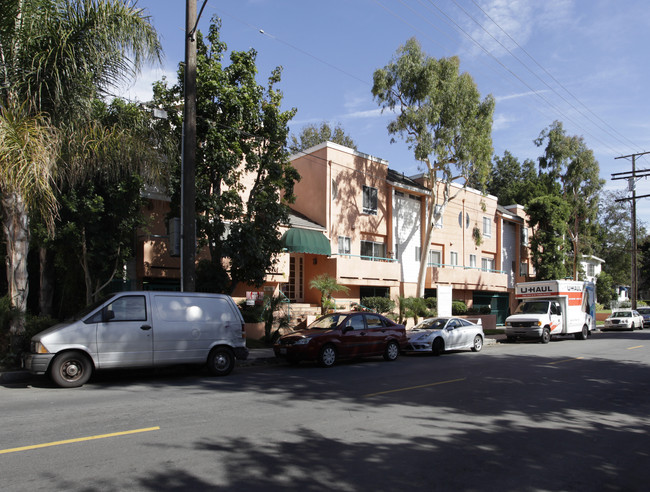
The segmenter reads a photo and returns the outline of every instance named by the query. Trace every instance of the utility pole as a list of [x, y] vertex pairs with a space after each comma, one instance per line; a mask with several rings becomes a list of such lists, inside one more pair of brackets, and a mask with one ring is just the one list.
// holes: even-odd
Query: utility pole
[[181, 190], [181, 290], [185, 292], [193, 292], [195, 288], [196, 229], [196, 207], [195, 202], [196, 192], [195, 187], [196, 135], [196, 53], [197, 47], [195, 33], [197, 21], [197, 13], [196, 0], [186, 0], [185, 61], [184, 96], [183, 139]]
[[[636, 157], [650, 153], [650, 152], [642, 152], [618, 157], [614, 159], [632, 158], [632, 173], [616, 173], [612, 175], [612, 180], [621, 179], [627, 179], [630, 184], [629, 188], [632, 193], [631, 199], [617, 200], [615, 202], [631, 200], [632, 241], [631, 280], [631, 293], [630, 297], [632, 310], [637, 308], [638, 286], [638, 282], [637, 247], [637, 236], [636, 213], [636, 202], [637, 198], [643, 198], [636, 196], [636, 187], [635, 182], [636, 178], [643, 176], [647, 176], [647, 171], [643, 171], [642, 174], [637, 173], [636, 168]], [[645, 194], [643, 197], [649, 196]]]

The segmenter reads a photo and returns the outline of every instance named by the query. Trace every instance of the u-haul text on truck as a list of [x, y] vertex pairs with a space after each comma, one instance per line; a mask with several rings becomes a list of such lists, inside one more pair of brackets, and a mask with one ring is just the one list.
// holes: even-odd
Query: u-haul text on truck
[[566, 280], [550, 280], [544, 281], [520, 283], [516, 285], [515, 296], [520, 302], [514, 314], [506, 318], [505, 334], [508, 340], [513, 341], [519, 338], [539, 338], [542, 343], [548, 343], [552, 336], [574, 334], [576, 339], [587, 340], [591, 330], [595, 328], [595, 288], [593, 283], [589, 282]]

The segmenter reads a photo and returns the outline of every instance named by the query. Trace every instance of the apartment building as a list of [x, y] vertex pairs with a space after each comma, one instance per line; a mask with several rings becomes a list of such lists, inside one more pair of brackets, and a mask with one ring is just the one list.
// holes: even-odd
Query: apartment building
[[[337, 306], [346, 308], [368, 296], [416, 296], [422, 247], [427, 249], [425, 296], [435, 296], [440, 286], [451, 287], [453, 300], [461, 300], [474, 307], [489, 306], [501, 321], [515, 306], [513, 293], [515, 282], [527, 280], [530, 274], [525, 213], [519, 205], [500, 206], [494, 196], [484, 195], [476, 190], [452, 185], [452, 198], [435, 227], [430, 244], [424, 244], [425, 210], [431, 195], [423, 176], [409, 177], [390, 169], [387, 161], [331, 142], [326, 142], [291, 157], [291, 161], [302, 177], [293, 190], [297, 199], [291, 206], [290, 223], [280, 229], [284, 247], [274, 270], [268, 273], [263, 289], [241, 284], [234, 293], [235, 297], [245, 297], [247, 291], [283, 292], [292, 302], [319, 305], [320, 292], [310, 287], [311, 279], [326, 273], [348, 288], [348, 293], [335, 293]], [[149, 210], [156, 219], [149, 233], [140, 235], [136, 270], [139, 284], [153, 288], [170, 288], [180, 280], [179, 259], [171, 254], [174, 248], [165, 229], [164, 217], [169, 204], [162, 196], [151, 196]]]

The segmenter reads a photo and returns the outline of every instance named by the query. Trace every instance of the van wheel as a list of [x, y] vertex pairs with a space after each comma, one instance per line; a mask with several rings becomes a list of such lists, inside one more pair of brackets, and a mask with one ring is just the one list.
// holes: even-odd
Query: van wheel
[[235, 358], [232, 350], [226, 347], [217, 347], [210, 352], [207, 363], [208, 372], [214, 376], [226, 376], [233, 370], [235, 363]]
[[387, 361], [392, 361], [396, 360], [399, 356], [400, 350], [398, 344], [394, 341], [390, 341], [387, 346], [383, 355], [384, 359]]
[[327, 345], [322, 348], [320, 352], [318, 361], [321, 366], [327, 368], [331, 367], [336, 363], [337, 355], [335, 347], [331, 345]]
[[542, 344], [546, 344], [550, 342], [551, 337], [549, 328], [544, 328], [541, 337], [541, 342]]
[[93, 366], [88, 357], [82, 352], [66, 352], [55, 357], [50, 368], [50, 377], [57, 386], [68, 388], [79, 387], [88, 382], [92, 374]]

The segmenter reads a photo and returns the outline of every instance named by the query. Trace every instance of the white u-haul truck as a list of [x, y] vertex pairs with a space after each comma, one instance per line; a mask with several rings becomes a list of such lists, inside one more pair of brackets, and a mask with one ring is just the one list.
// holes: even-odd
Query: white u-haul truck
[[515, 289], [515, 296], [520, 302], [514, 314], [506, 318], [505, 327], [505, 333], [508, 341], [514, 341], [518, 338], [538, 338], [543, 343], [548, 343], [552, 336], [574, 334], [575, 339], [586, 340], [591, 332], [595, 327], [595, 288], [593, 283], [589, 282], [566, 280], [548, 280], [544, 281], [517, 283]]

